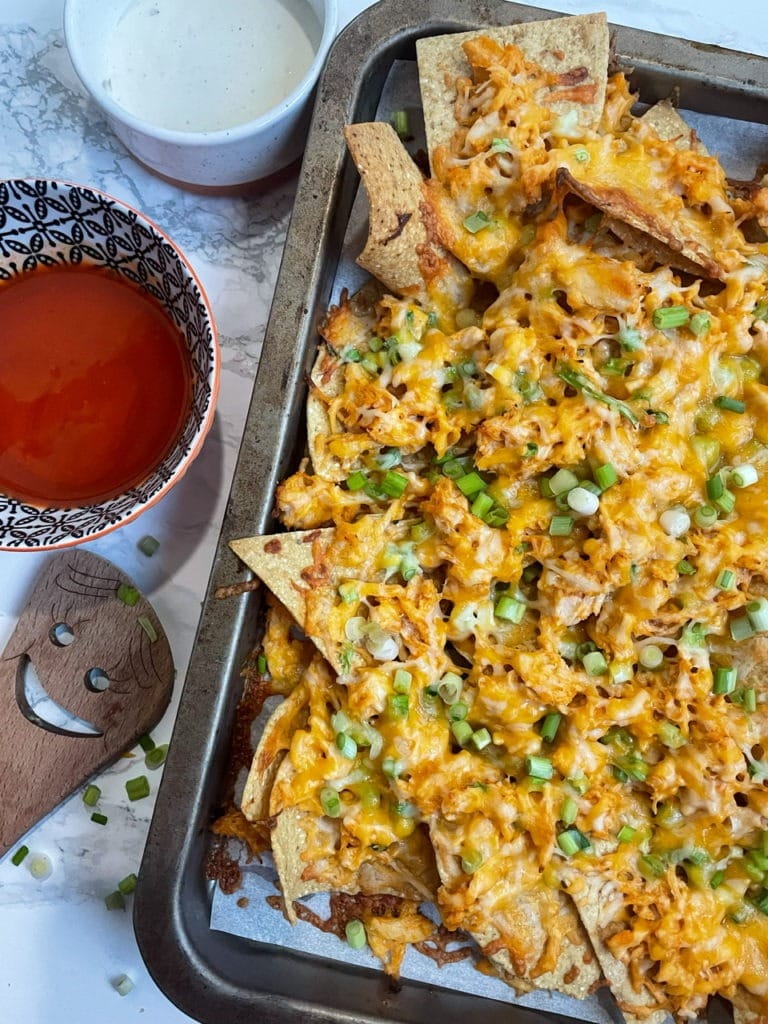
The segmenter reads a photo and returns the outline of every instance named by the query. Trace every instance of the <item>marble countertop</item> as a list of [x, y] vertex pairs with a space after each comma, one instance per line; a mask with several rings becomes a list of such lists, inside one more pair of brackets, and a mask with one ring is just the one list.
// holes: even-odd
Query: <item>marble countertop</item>
[[[179, 677], [171, 705], [152, 737], [159, 743], [169, 740], [237, 454], [296, 185], [296, 172], [289, 173], [263, 193], [245, 198], [221, 198], [187, 193], [150, 175], [129, 156], [87, 98], [69, 61], [62, 30], [63, 0], [1, 0], [0, 5], [0, 178], [33, 176], [61, 178], [99, 187], [147, 213], [182, 247], [202, 278], [220, 329], [222, 352], [221, 392], [215, 424], [199, 458], [182, 481], [163, 501], [123, 529], [87, 546], [132, 575], [155, 608], [171, 642]], [[52, 1024], [122, 1023], [144, 1019], [169, 1024], [190, 1021], [155, 986], [142, 962], [133, 936], [130, 913], [107, 912], [103, 899], [125, 875], [138, 870], [160, 772], [150, 772], [153, 795], [134, 804], [125, 799], [124, 780], [136, 771], [140, 750], [133, 759], [122, 759], [100, 776], [100, 808], [110, 819], [107, 827], [95, 825], [77, 793], [26, 836], [27, 846], [50, 857], [54, 870], [46, 881], [36, 881], [24, 866], [14, 867], [7, 856], [0, 864], [0, 1020]], [[763, 0], [699, 0], [692, 6], [684, 0], [610, 0], [602, 5], [615, 22], [768, 56], [768, 21]], [[29, 590], [47, 556], [0, 552], [0, 650], [10, 636]], [[545, 6], [572, 14], [596, 9], [588, 0], [552, 0]], [[368, 5], [368, 0], [339, 0], [341, 26]], [[138, 553], [136, 542], [147, 533], [156, 536], [162, 546], [151, 560]], [[133, 980], [134, 990], [121, 999], [110, 982], [125, 973]]]

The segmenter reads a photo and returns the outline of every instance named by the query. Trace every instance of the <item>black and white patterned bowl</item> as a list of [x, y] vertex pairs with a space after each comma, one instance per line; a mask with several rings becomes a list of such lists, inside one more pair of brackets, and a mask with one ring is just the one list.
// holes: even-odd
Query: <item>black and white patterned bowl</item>
[[216, 329], [203, 288], [189, 262], [157, 226], [131, 207], [93, 188], [51, 180], [19, 179], [0, 181], [0, 282], [40, 266], [86, 263], [110, 268], [157, 299], [185, 337], [193, 373], [191, 407], [179, 440], [160, 465], [139, 485], [113, 499], [96, 504], [73, 508], [39, 508], [0, 494], [0, 550], [41, 550], [64, 547], [96, 538], [132, 520], [163, 497], [182, 476], [196, 456], [212, 423], [218, 390], [220, 361]]

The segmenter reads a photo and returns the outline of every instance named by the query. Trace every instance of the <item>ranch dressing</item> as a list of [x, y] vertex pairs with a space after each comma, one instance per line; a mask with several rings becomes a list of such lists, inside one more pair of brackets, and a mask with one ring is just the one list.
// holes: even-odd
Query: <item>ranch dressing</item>
[[135, 0], [121, 17], [107, 40], [105, 85], [115, 101], [128, 112], [161, 128], [183, 131], [213, 131], [231, 128], [255, 119], [281, 103], [301, 81], [314, 59], [322, 34], [321, 24], [307, 0]]

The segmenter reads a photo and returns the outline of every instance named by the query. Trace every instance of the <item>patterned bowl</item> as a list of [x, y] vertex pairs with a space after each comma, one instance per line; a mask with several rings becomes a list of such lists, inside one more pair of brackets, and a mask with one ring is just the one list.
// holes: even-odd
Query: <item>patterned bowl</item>
[[136, 210], [93, 188], [58, 181], [27, 179], [0, 181], [0, 283], [41, 266], [85, 264], [107, 267], [157, 299], [185, 339], [192, 369], [192, 403], [179, 438], [161, 462], [143, 482], [109, 501], [73, 508], [37, 507], [0, 494], [0, 550], [43, 550], [64, 547], [96, 538], [130, 521], [159, 500], [181, 478], [198, 453], [213, 420], [218, 389], [220, 360], [216, 330], [205, 293], [191, 265], [160, 229]]

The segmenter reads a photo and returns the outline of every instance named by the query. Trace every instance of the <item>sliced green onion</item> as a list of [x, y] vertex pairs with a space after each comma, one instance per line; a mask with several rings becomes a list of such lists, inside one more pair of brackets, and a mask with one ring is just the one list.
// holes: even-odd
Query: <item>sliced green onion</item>
[[471, 737], [474, 731], [469, 723], [464, 720], [451, 723], [451, 731], [455, 739], [460, 745], [464, 745]]
[[758, 480], [759, 476], [755, 467], [749, 464], [743, 464], [732, 469], [729, 475], [729, 483], [739, 488], [744, 488], [752, 485]]
[[552, 517], [549, 527], [549, 534], [552, 536], [567, 536], [571, 534], [574, 523], [572, 516], [563, 516], [556, 516]]
[[551, 712], [546, 715], [542, 721], [539, 732], [542, 739], [546, 742], [553, 742], [556, 737], [558, 731], [562, 720], [562, 715], [556, 712]]
[[147, 535], [140, 539], [137, 545], [138, 549], [147, 557], [151, 557], [156, 553], [160, 546], [160, 542], [152, 535]]
[[598, 676], [607, 672], [608, 668], [607, 662], [601, 651], [594, 651], [586, 654], [582, 660], [583, 665], [589, 676]]
[[125, 605], [131, 607], [136, 605], [139, 601], [141, 596], [139, 591], [133, 586], [126, 584], [121, 584], [117, 589], [116, 595], [118, 600]]
[[494, 502], [492, 497], [484, 491], [481, 491], [475, 498], [470, 508], [471, 513], [479, 518], [483, 519], [494, 506]]
[[575, 488], [579, 485], [579, 480], [574, 473], [566, 469], [559, 469], [549, 480], [550, 489], [554, 495], [564, 494]]
[[708, 332], [711, 326], [711, 317], [709, 313], [705, 312], [697, 312], [691, 316], [689, 327], [694, 335], [699, 336]]
[[729, 569], [724, 569], [719, 574], [715, 582], [715, 586], [720, 589], [725, 591], [733, 589], [736, 578], [735, 572]]
[[755, 630], [748, 615], [744, 615], [731, 619], [729, 628], [732, 639], [738, 642], [748, 639], [755, 635]]
[[145, 764], [148, 769], [155, 770], [164, 764], [167, 756], [168, 748], [168, 744], [162, 744], [147, 752], [145, 756]]
[[607, 463], [596, 468], [594, 472], [594, 479], [603, 492], [618, 482], [618, 475], [616, 470], [612, 464]]
[[667, 747], [671, 749], [678, 749], [686, 744], [686, 739], [677, 725], [669, 721], [665, 720], [660, 723], [658, 733], [661, 742]]
[[493, 137], [491, 144], [491, 150], [496, 153], [513, 153], [514, 151], [511, 143], [508, 139], [499, 137]]
[[396, 693], [407, 694], [410, 692], [412, 681], [412, 674], [408, 671], [404, 669], [397, 669], [394, 674], [393, 687]]
[[589, 781], [583, 774], [571, 777], [567, 780], [569, 785], [571, 786], [578, 795], [583, 796], [589, 789]]
[[531, 755], [527, 757], [525, 762], [527, 774], [532, 778], [545, 781], [552, 779], [554, 772], [554, 768], [550, 759], [542, 756]]
[[732, 693], [735, 689], [738, 676], [737, 668], [733, 666], [722, 666], [715, 669], [713, 676], [713, 683], [712, 692], [717, 695], [726, 695]]
[[714, 501], [722, 496], [726, 492], [725, 483], [721, 473], [716, 473], [707, 480], [706, 487], [707, 495], [710, 500]]
[[328, 817], [335, 818], [340, 816], [342, 809], [341, 799], [337, 791], [330, 786], [326, 786], [321, 789], [319, 796], [320, 801], [323, 812]]
[[132, 801], [138, 800], [148, 796], [150, 792], [150, 787], [149, 782], [146, 776], [143, 775], [130, 779], [125, 782], [125, 787], [128, 797]]
[[539, 446], [534, 442], [527, 442], [525, 449], [522, 454], [522, 458], [532, 458], [537, 454], [539, 450]]
[[259, 674], [263, 676], [267, 674], [268, 670], [268, 667], [266, 655], [263, 652], [258, 655], [257, 660], [257, 670]]
[[675, 828], [682, 822], [683, 818], [682, 814], [679, 809], [672, 805], [668, 804], [663, 804], [659, 806], [656, 815], [656, 820], [661, 827], [670, 830]]
[[364, 472], [358, 470], [350, 474], [346, 479], [346, 483], [348, 490], [354, 492], [363, 489], [368, 482], [368, 478]]
[[573, 152], [574, 157], [578, 162], [583, 163], [589, 162], [590, 158], [589, 152], [582, 146], [577, 146], [579, 147], [574, 147]]
[[753, 316], [755, 320], [768, 321], [768, 301], [760, 301], [755, 306], [753, 310]]
[[497, 618], [515, 623], [520, 623], [524, 617], [527, 607], [524, 603], [504, 593], [497, 601], [494, 608], [494, 613]]
[[353, 949], [360, 949], [364, 948], [367, 942], [366, 930], [363, 922], [359, 919], [350, 919], [345, 926], [345, 934], [348, 945]]
[[391, 122], [394, 129], [398, 136], [402, 139], [408, 138], [409, 132], [409, 118], [406, 110], [401, 109], [393, 112], [391, 116]]
[[11, 863], [15, 866], [20, 866], [29, 853], [29, 849], [26, 845], [22, 845], [16, 850], [11, 859]]
[[462, 476], [456, 480], [456, 484], [459, 489], [466, 497], [470, 497], [486, 489], [487, 484], [477, 472], [473, 471]]
[[448, 671], [443, 675], [437, 685], [437, 692], [444, 702], [449, 705], [456, 703], [459, 699], [462, 692], [464, 680], [456, 673]]
[[558, 370], [558, 375], [565, 383], [595, 400], [599, 401], [616, 410], [636, 428], [639, 426], [639, 419], [627, 403], [621, 401], [601, 391], [593, 385], [585, 375], [564, 363]]
[[408, 478], [391, 470], [386, 472], [380, 486], [382, 491], [391, 498], [400, 498], [408, 485]]
[[[155, 742], [149, 734], [144, 734], [138, 738], [138, 744], [145, 753], [155, 748]], [[261, 667], [258, 671], [262, 672]], [[263, 655], [259, 656], [263, 658]]]
[[664, 330], [671, 329], [683, 326], [689, 322], [690, 316], [689, 312], [684, 306], [676, 305], [656, 309], [652, 315], [652, 321], [655, 328], [659, 330]]
[[629, 825], [625, 824], [622, 825], [617, 834], [617, 842], [624, 843], [631, 841], [635, 837], [637, 829]]
[[463, 871], [467, 874], [473, 874], [483, 865], [483, 857], [480, 851], [473, 849], [466, 849], [463, 853], [461, 859], [461, 866]]
[[619, 684], [630, 681], [634, 675], [632, 663], [626, 662], [612, 661], [609, 667], [609, 672], [612, 682]]
[[451, 721], [455, 722], [465, 720], [469, 712], [469, 708], [467, 704], [461, 701], [458, 701], [448, 707], [448, 716]]
[[768, 630], [768, 599], [762, 597], [748, 602], [745, 609], [751, 625], [756, 632], [760, 632]]
[[122, 974], [111, 983], [121, 997], [127, 996], [133, 989], [135, 987], [133, 982], [128, 975]]
[[131, 873], [124, 877], [118, 884], [117, 889], [124, 895], [130, 895], [136, 888], [138, 879], [135, 873]]
[[488, 729], [484, 727], [473, 732], [470, 740], [478, 751], [482, 750], [492, 742], [492, 738]]
[[599, 510], [599, 498], [587, 488], [582, 486], [578, 486], [569, 491], [567, 495], [567, 505], [576, 512], [583, 515], [593, 515]]
[[92, 784], [89, 784], [84, 791], [82, 797], [84, 805], [91, 807], [95, 806], [101, 796], [101, 792], [100, 788]]
[[[344, 604], [350, 604], [356, 602], [359, 598], [358, 586], [356, 581], [345, 581], [338, 586], [338, 593], [341, 599]], [[266, 658], [265, 660], [265, 669], [266, 667]]]
[[691, 563], [684, 559], [677, 564], [677, 570], [680, 575], [692, 575], [696, 574], [697, 570]]
[[676, 507], [665, 510], [659, 517], [659, 524], [667, 535], [674, 538], [678, 538], [684, 535], [690, 529], [691, 521], [690, 517], [685, 509]]
[[641, 873], [648, 878], [659, 879], [665, 874], [666, 866], [664, 861], [661, 856], [650, 854], [640, 856], [640, 865]]
[[643, 347], [642, 334], [637, 328], [629, 325], [622, 325], [615, 336], [622, 348], [628, 351], [637, 351]]
[[146, 616], [138, 616], [137, 623], [146, 635], [151, 643], [157, 642], [158, 634], [151, 620]]
[[404, 761], [391, 757], [385, 757], [382, 761], [382, 770], [384, 774], [393, 779], [399, 778], [403, 773], [405, 769]]
[[712, 505], [701, 505], [695, 511], [693, 516], [694, 522], [698, 527], [705, 529], [709, 529], [717, 522], [718, 516], [717, 510]]
[[714, 504], [722, 513], [727, 515], [734, 511], [735, 505], [735, 495], [729, 490], [725, 490], [721, 496], [714, 500]]
[[572, 856], [580, 851], [589, 849], [591, 844], [588, 839], [579, 829], [573, 828], [569, 828], [558, 835], [557, 839], [558, 845], [563, 853], [567, 856]]
[[746, 410], [746, 403], [728, 396], [719, 396], [714, 399], [714, 405], [719, 408], [727, 411], [731, 411], [737, 413], [744, 413]]
[[492, 221], [484, 211], [478, 210], [463, 220], [463, 225], [466, 230], [474, 234], [491, 225]]
[[711, 889], [716, 890], [723, 882], [725, 878], [725, 871], [721, 869], [716, 871], [715, 871], [711, 877], [709, 884]]
[[352, 363], [358, 363], [362, 361], [362, 356], [359, 350], [354, 347], [345, 347], [340, 353], [340, 357], [343, 362]]
[[387, 700], [387, 706], [389, 717], [396, 719], [403, 719], [408, 717], [409, 711], [409, 697], [408, 693], [397, 693], [388, 695]]
[[97, 812], [94, 812], [91, 816], [91, 821], [95, 823], [103, 826], [107, 824], [109, 818], [105, 815]]
[[572, 825], [576, 820], [578, 816], [578, 804], [572, 797], [566, 796], [562, 803], [560, 811], [560, 818], [565, 825]]
[[338, 732], [335, 737], [335, 743], [338, 750], [342, 756], [350, 760], [355, 758], [358, 752], [358, 745], [352, 736], [345, 732]]
[[657, 645], [647, 644], [641, 648], [638, 656], [638, 660], [641, 666], [647, 669], [652, 670], [659, 668], [665, 659], [662, 650]]
[[121, 910], [125, 911], [126, 907], [124, 896], [120, 891], [116, 890], [103, 899], [108, 911]]
[[740, 698], [739, 702], [745, 711], [750, 714], [755, 712], [757, 707], [756, 692], [755, 688], [744, 688], [740, 693]]
[[494, 505], [492, 509], [482, 517], [483, 521], [490, 527], [502, 527], [509, 521], [509, 512], [504, 508], [498, 505]]

